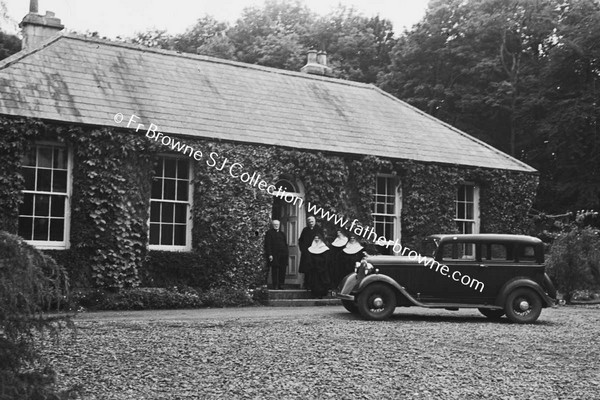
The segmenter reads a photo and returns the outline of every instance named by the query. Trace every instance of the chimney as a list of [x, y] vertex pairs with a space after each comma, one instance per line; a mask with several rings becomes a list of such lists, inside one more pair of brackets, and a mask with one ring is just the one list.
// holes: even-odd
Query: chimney
[[332, 69], [327, 66], [327, 53], [323, 51], [318, 52], [318, 54], [316, 50], [309, 50], [307, 56], [307, 64], [301, 68], [301, 72], [309, 74], [325, 76], [331, 76]]
[[44, 16], [38, 14], [38, 0], [30, 0], [30, 8], [29, 13], [25, 16], [23, 20], [19, 25], [22, 29], [23, 38], [22, 49], [27, 50], [37, 47], [42, 42], [60, 32], [64, 27], [61, 23], [60, 19], [55, 17], [54, 13], [47, 10]]

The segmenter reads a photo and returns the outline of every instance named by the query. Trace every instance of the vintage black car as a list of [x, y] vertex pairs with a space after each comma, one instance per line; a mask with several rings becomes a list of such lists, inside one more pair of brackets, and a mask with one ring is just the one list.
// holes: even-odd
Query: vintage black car
[[543, 247], [542, 241], [531, 236], [499, 234], [441, 234], [428, 237], [425, 241], [420, 254], [403, 250], [403, 256], [368, 256], [358, 263], [355, 272], [347, 276], [341, 281], [336, 294], [348, 311], [359, 314], [366, 319], [382, 320], [391, 316], [397, 306], [416, 306], [454, 310], [461, 308], [476, 308], [489, 319], [500, 319], [505, 314], [510, 321], [517, 323], [532, 323], [537, 320], [543, 308], [556, 305], [556, 291], [545, 270]]

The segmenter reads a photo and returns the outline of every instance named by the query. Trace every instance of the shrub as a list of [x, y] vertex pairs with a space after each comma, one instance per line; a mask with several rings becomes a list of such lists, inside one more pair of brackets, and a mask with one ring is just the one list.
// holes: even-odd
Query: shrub
[[71, 309], [82, 310], [80, 309], [97, 310], [132, 310], [155, 309], [164, 309], [197, 308], [203, 306], [203, 302], [200, 293], [192, 288], [136, 288], [126, 289], [116, 292], [112, 292], [100, 289], [75, 291], [71, 297], [70, 302]]
[[556, 284], [558, 290], [562, 292], [566, 301], [570, 302], [574, 293], [579, 290], [587, 290], [600, 288], [600, 237], [597, 230], [589, 227], [583, 228], [579, 227], [575, 227], [569, 232], [561, 236], [554, 241], [550, 250], [548, 262], [548, 273]]
[[221, 287], [218, 287], [207, 290], [203, 295], [203, 299], [206, 306], [213, 307], [231, 307], [253, 305], [253, 300], [251, 294], [246, 290], [241, 288]]
[[51, 368], [40, 360], [34, 334], [48, 332], [55, 334], [66, 323], [70, 322], [68, 317], [50, 317], [44, 313], [54, 306], [59, 306], [67, 291], [67, 277], [62, 268], [58, 267], [54, 260], [27, 244], [17, 236], [0, 231], [0, 381], [2, 390], [0, 399], [48, 399], [59, 398], [53, 387], [54, 374]]

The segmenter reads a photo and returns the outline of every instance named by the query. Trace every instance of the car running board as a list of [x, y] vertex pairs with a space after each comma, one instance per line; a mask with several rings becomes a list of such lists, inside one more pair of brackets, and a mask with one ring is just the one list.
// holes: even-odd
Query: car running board
[[476, 308], [499, 309], [504, 309], [501, 307], [496, 305], [490, 304], [478, 304], [456, 303], [428, 303], [420, 301], [416, 299], [408, 293], [404, 287], [400, 286], [399, 288], [401, 293], [410, 301], [416, 305], [421, 307], [430, 308]]

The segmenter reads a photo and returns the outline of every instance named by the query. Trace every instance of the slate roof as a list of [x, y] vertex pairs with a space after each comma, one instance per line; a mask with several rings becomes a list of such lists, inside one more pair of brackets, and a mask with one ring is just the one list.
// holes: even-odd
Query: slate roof
[[55, 121], [106, 126], [125, 126], [112, 121], [118, 111], [127, 116], [133, 113], [140, 117], [142, 123], [154, 122], [162, 133], [352, 154], [373, 155], [392, 158], [534, 172], [533, 168], [403, 102], [371, 85], [234, 62], [208, 57], [149, 48], [68, 34], [62, 34], [29, 51], [22, 51], [0, 62], [0, 114], [40, 118]]

